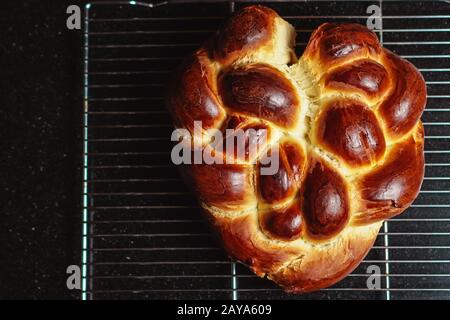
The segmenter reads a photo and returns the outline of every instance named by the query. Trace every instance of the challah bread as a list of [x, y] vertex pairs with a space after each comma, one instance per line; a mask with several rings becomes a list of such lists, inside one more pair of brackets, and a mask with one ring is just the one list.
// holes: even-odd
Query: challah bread
[[[424, 133], [420, 118], [426, 103], [426, 87], [422, 76], [413, 65], [382, 47], [374, 33], [359, 24], [322, 24], [312, 35], [303, 55], [298, 61], [294, 53], [295, 29], [272, 10], [262, 6], [249, 6], [234, 14], [229, 20], [206, 44], [187, 59], [174, 74], [168, 89], [167, 104], [177, 128], [187, 129], [203, 151], [211, 147], [210, 129], [264, 129], [267, 138], [263, 149], [279, 158], [279, 170], [273, 175], [261, 175], [263, 153], [255, 154], [253, 158], [237, 156], [235, 152], [223, 151], [224, 164], [192, 164], [184, 166], [184, 175], [198, 196], [199, 202], [230, 256], [248, 265], [258, 276], [270, 278], [286, 290], [298, 293], [312, 291], [332, 285], [347, 275], [360, 263], [374, 243], [383, 221], [403, 212], [418, 195], [424, 175]], [[202, 121], [202, 130], [195, 131], [194, 121]]]

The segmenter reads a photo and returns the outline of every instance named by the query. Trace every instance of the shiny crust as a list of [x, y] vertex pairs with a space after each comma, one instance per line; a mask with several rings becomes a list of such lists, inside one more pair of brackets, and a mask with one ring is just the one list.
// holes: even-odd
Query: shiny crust
[[[177, 127], [193, 130], [193, 120], [202, 120], [204, 129], [218, 128], [230, 139], [227, 129], [243, 129], [245, 136], [244, 155], [239, 155], [234, 148], [223, 153], [225, 160], [236, 160], [237, 164], [183, 165], [184, 176], [198, 198], [201, 206], [230, 256], [247, 265], [259, 276], [269, 278], [290, 292], [299, 293], [317, 290], [334, 284], [355, 269], [373, 245], [383, 221], [405, 211], [418, 195], [424, 175], [424, 134], [420, 117], [426, 104], [426, 87], [423, 78], [414, 66], [381, 46], [376, 35], [363, 26], [355, 24], [322, 24], [312, 35], [303, 55], [298, 61], [293, 55], [295, 33], [293, 28], [272, 10], [261, 6], [249, 6], [235, 13], [213, 37], [177, 70], [168, 88], [167, 104]], [[262, 138], [245, 133], [250, 129], [267, 129], [268, 138], [262, 148], [279, 159], [279, 170], [273, 175], [261, 175], [265, 151], [249, 156], [248, 143]], [[212, 150], [207, 142], [201, 145], [202, 150]]]
[[227, 252], [233, 257], [250, 266], [253, 271], [259, 276], [264, 276], [278, 270], [282, 265], [296, 256], [296, 248], [284, 248], [284, 243], [274, 241], [268, 238], [260, 229], [257, 216], [255, 212], [232, 218], [225, 218], [217, 215], [212, 211], [206, 209], [206, 214], [213, 217], [212, 222], [213, 226], [218, 233]]
[[258, 64], [253, 65], [249, 65], [228, 71], [220, 79], [220, 94], [225, 105], [232, 110], [270, 121], [280, 126], [287, 127], [292, 127], [297, 119], [297, 115], [300, 110], [300, 106], [299, 99], [293, 86], [280, 71], [268, 65]]
[[426, 102], [426, 86], [423, 77], [411, 63], [395, 55], [390, 52], [386, 52], [386, 65], [389, 66], [393, 80], [390, 96], [378, 108], [380, 114], [385, 122], [389, 135], [395, 138], [403, 136], [415, 127], [423, 112]]
[[201, 201], [215, 207], [220, 210], [243, 210], [257, 203], [253, 191], [252, 181], [253, 179], [251, 168], [247, 166], [231, 164], [220, 164], [214, 165], [198, 164], [183, 168], [184, 173], [191, 186]]
[[349, 200], [347, 187], [342, 177], [325, 163], [319, 159], [311, 159], [310, 166], [308, 174], [305, 179], [302, 202], [304, 214], [311, 237], [320, 239], [327, 238], [337, 234], [344, 228], [349, 216]]
[[250, 213], [236, 217], [226, 218], [219, 216], [212, 211], [205, 209], [205, 213], [212, 220], [212, 225], [230, 256], [248, 265], [257, 276], [269, 278], [283, 287], [286, 291], [294, 293], [304, 293], [327, 287], [337, 282], [354, 270], [370, 249], [377, 236], [381, 223], [374, 223], [362, 226], [349, 226], [345, 231], [345, 236], [337, 237], [329, 241], [325, 247], [315, 243], [314, 245], [300, 238], [294, 238], [290, 241], [280, 241], [278, 237], [268, 237], [266, 233], [261, 230], [256, 212]]
[[304, 59], [313, 60], [317, 61], [325, 69], [332, 67], [355, 58], [364, 58], [380, 54], [383, 50], [380, 45], [377, 36], [365, 27], [358, 24], [346, 24], [324, 23], [317, 30], [313, 32], [303, 56]]
[[261, 214], [260, 219], [261, 228], [266, 232], [272, 237], [276, 239], [286, 240], [289, 241], [297, 239], [301, 236], [304, 223], [301, 208], [299, 201], [294, 201], [292, 205], [278, 210], [272, 210]]
[[279, 15], [271, 9], [261, 6], [254, 6], [245, 8], [234, 15], [227, 21], [217, 33], [212, 42], [213, 46], [212, 50], [214, 59], [222, 63], [228, 64], [250, 53], [254, 50], [270, 42], [274, 29], [275, 18]]
[[263, 175], [260, 168], [265, 166], [261, 165], [258, 171], [258, 188], [261, 199], [265, 202], [273, 204], [283, 201], [292, 196], [296, 190], [295, 185], [294, 174], [290, 166], [285, 153], [282, 149], [276, 151], [272, 151], [270, 155], [279, 159], [279, 168], [275, 174], [271, 175]]
[[401, 213], [409, 207], [419, 193], [424, 174], [424, 160], [423, 127], [420, 123], [416, 128], [414, 133], [408, 139], [391, 150], [379, 166], [359, 179], [358, 184], [361, 195], [360, 210], [364, 212], [362, 215], [355, 213], [355, 219], [360, 223], [368, 223], [390, 218]]
[[323, 246], [305, 247], [302, 255], [301, 253], [287, 265], [270, 275], [270, 278], [283, 287], [286, 291], [294, 293], [304, 293], [331, 286], [345, 277], [357, 267], [367, 254], [373, 245], [382, 223], [375, 223], [369, 225], [358, 227], [349, 227], [345, 235], [334, 240], [327, 246]]
[[324, 80], [326, 87], [334, 89], [340, 92], [358, 92], [364, 94], [370, 98], [379, 98], [388, 88], [389, 82], [387, 70], [380, 64], [374, 61], [368, 60], [361, 60], [351, 64], [345, 65], [332, 71], [331, 73], [327, 74]]
[[331, 105], [324, 108], [315, 124], [316, 128], [317, 142], [336, 156], [340, 157], [345, 163], [351, 166], [357, 166], [374, 164], [384, 155], [385, 149], [385, 138], [375, 115], [369, 108], [357, 101], [351, 100], [336, 100]]
[[194, 129], [194, 121], [202, 121], [202, 125], [204, 129], [214, 128], [221, 124], [224, 120], [226, 116], [225, 111], [218, 100], [216, 80], [217, 74], [209, 59], [205, 50], [199, 50], [196, 54], [186, 59], [183, 63], [174, 73], [174, 75], [169, 84], [166, 104], [173, 116], [175, 126], [179, 128], [185, 128], [192, 132]]
[[298, 190], [304, 173], [306, 162], [305, 156], [300, 146], [288, 141], [285, 141], [280, 144], [276, 150], [269, 150], [268, 154], [273, 158], [276, 157], [279, 161], [279, 168], [275, 174], [271, 175], [265, 175], [261, 173], [261, 167], [268, 166], [259, 164], [257, 180], [257, 184], [261, 201], [267, 203], [273, 204], [289, 200]]

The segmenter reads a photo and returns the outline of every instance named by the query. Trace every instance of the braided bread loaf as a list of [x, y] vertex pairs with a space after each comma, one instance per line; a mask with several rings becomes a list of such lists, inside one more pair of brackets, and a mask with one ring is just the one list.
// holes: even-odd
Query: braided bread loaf
[[230, 256], [246, 264], [259, 276], [266, 276], [291, 292], [307, 292], [330, 286], [344, 277], [358, 265], [373, 245], [383, 221], [403, 212], [418, 195], [424, 175], [424, 133], [420, 118], [426, 103], [426, 85], [421, 75], [413, 65], [382, 47], [374, 33], [359, 24], [322, 24], [312, 35], [303, 55], [298, 61], [294, 53], [295, 29], [271, 9], [261, 6], [250, 6], [239, 11], [201, 48], [185, 61], [174, 75], [169, 86], [167, 104], [177, 128], [184, 128], [194, 133], [194, 121], [202, 121], [202, 129], [193, 140], [204, 138], [200, 145], [203, 150], [209, 148], [208, 129], [265, 129], [267, 136], [265, 148], [270, 153], [275, 144], [280, 168], [274, 175], [261, 175], [261, 154], [256, 154], [257, 159], [237, 157], [235, 152], [224, 151], [223, 158], [237, 160], [229, 164], [191, 164], [184, 168], [185, 176], [197, 194], [201, 205], [223, 242]]

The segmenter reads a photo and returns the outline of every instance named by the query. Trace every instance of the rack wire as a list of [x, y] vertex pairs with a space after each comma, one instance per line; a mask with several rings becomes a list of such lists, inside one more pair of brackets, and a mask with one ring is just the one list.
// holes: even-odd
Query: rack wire
[[[204, 223], [197, 205], [190, 195], [170, 161], [170, 143], [171, 123], [163, 104], [163, 90], [165, 78], [184, 56], [199, 46], [235, 8], [248, 5], [247, 1], [202, 3], [177, 1], [152, 5], [131, 1], [123, 2], [94, 2], [85, 6], [84, 144], [83, 217], [83, 276], [82, 299], [361, 299], [450, 299], [450, 4], [444, 2], [356, 1], [266, 2], [297, 28], [297, 54], [302, 52], [312, 30], [325, 21], [367, 23], [367, 7], [372, 4], [379, 5], [383, 27], [376, 31], [385, 47], [412, 61], [424, 75], [428, 89], [428, 103], [424, 113], [426, 170], [424, 183], [418, 198], [408, 211], [385, 224], [368, 256], [353, 273], [333, 287], [310, 294], [295, 296], [284, 293], [270, 281], [258, 278], [240, 264], [230, 261], [211, 235], [208, 226]], [[366, 283], [368, 278], [367, 267], [377, 265], [381, 271], [381, 288], [368, 290]]]

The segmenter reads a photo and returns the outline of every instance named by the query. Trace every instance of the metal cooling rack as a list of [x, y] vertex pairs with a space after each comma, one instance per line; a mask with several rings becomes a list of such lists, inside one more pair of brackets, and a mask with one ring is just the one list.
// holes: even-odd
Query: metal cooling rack
[[[385, 2], [376, 1], [354, 2], [266, 2], [295, 26], [298, 32], [297, 53], [302, 52], [312, 30], [325, 21], [366, 23], [368, 5], [375, 4], [382, 8], [382, 30], [376, 31], [386, 47], [413, 62], [421, 71], [426, 79], [428, 88], [428, 104], [423, 116], [426, 134], [426, 175], [420, 195], [412, 207], [401, 216], [386, 223], [365, 261], [348, 277], [333, 287], [316, 293], [297, 296], [285, 294], [268, 280], [258, 278], [241, 265], [231, 262], [212, 237], [200, 214], [201, 213], [169, 160], [171, 123], [164, 108], [162, 95], [164, 81], [170, 70], [212, 33], [230, 12], [249, 3], [233, 2], [195, 3], [168, 3], [152, 6], [131, 2], [99, 2], [85, 5], [85, 60], [83, 242], [83, 299], [450, 299], [450, 21], [450, 4], [442, 2]], [[382, 288], [375, 290], [366, 289], [367, 267], [374, 264], [381, 268]]]

